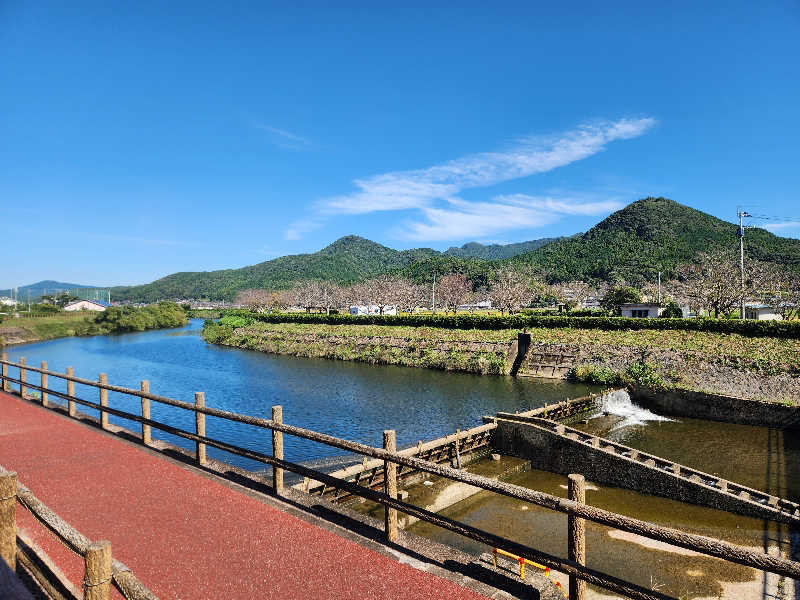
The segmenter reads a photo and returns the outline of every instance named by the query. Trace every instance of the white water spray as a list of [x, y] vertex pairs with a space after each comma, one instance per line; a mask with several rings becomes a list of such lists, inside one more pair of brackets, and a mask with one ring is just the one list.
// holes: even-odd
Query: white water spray
[[627, 390], [618, 390], [607, 395], [603, 399], [602, 410], [606, 413], [622, 417], [624, 419], [616, 425], [612, 431], [629, 426], [642, 425], [648, 422], [654, 422], [673, 421], [673, 419], [656, 414], [645, 408], [637, 405], [633, 403]]

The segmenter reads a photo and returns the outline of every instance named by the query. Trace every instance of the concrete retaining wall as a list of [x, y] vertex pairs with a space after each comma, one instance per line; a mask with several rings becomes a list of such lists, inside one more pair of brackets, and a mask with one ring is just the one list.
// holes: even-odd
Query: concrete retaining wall
[[800, 429], [800, 407], [735, 398], [708, 393], [683, 390], [671, 390], [663, 392], [658, 392], [645, 388], [637, 387], [632, 390], [632, 398], [638, 403], [655, 410], [661, 414], [749, 425], [763, 426], [784, 429]]
[[800, 524], [800, 505], [636, 450], [544, 419], [522, 417], [500, 413], [492, 440], [493, 447], [500, 453], [529, 459], [533, 468], [562, 474], [579, 473], [592, 481], [754, 517], [787, 523]]

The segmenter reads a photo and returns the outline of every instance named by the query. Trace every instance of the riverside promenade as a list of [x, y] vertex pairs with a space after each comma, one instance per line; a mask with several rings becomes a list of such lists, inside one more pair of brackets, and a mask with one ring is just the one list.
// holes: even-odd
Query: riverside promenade
[[[355, 599], [476, 599], [485, 597], [459, 584], [401, 562], [276, 508], [277, 500], [265, 501], [232, 488], [212, 477], [9, 394], [0, 392], [0, 465], [18, 472], [18, 479], [64, 519], [92, 540], [110, 539], [115, 557], [130, 567], [139, 579], [162, 599], [340, 598]], [[68, 551], [24, 510], [18, 510], [20, 530], [47, 552], [59, 568], [79, 589], [83, 574], [83, 561]]]

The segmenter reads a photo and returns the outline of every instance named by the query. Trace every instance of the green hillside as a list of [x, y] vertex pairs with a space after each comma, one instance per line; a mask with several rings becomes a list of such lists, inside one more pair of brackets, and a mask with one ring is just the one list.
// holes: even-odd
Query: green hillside
[[492, 244], [486, 245], [476, 242], [471, 242], [458, 247], [451, 247], [442, 254], [463, 258], [469, 258], [485, 260], [500, 260], [510, 258], [522, 254], [533, 251], [546, 244], [562, 238], [542, 238], [524, 242], [507, 244], [503, 245], [499, 244]]
[[296, 281], [306, 279], [317, 279], [334, 281], [338, 283], [350, 283], [403, 267], [439, 253], [431, 249], [394, 250], [358, 236], [346, 236], [316, 253], [285, 256], [243, 268], [204, 272], [190, 272], [176, 273], [145, 285], [112, 288], [112, 296], [115, 300], [150, 301], [167, 298], [206, 298], [214, 300], [232, 300], [239, 290], [251, 288], [281, 289], [289, 287]]
[[[20, 286], [17, 291], [19, 300], [27, 299], [29, 297], [32, 299], [37, 299], [46, 293], [53, 294], [73, 289], [84, 288], [93, 288], [96, 286], [90, 286], [63, 282], [51, 280], [46, 280], [31, 284]], [[0, 296], [11, 296], [11, 289], [0, 289]]]
[[[736, 225], [664, 198], [647, 198], [633, 203], [610, 216], [585, 233], [566, 238], [525, 242], [503, 246], [472, 243], [442, 253], [426, 248], [398, 251], [357, 236], [347, 236], [315, 253], [286, 256], [243, 268], [206, 272], [175, 273], [146, 285], [112, 288], [112, 298], [116, 300], [147, 301], [174, 298], [201, 298], [232, 300], [239, 290], [250, 288], [283, 289], [302, 279], [322, 279], [347, 284], [385, 273], [395, 273], [420, 282], [430, 282], [434, 274], [465, 273], [476, 287], [485, 286], [498, 266], [509, 264], [529, 268], [551, 283], [574, 280], [643, 282], [656, 280], [659, 269], [665, 279], [671, 277], [677, 265], [694, 259], [699, 252], [724, 247], [735, 249], [738, 243]], [[761, 229], [747, 229], [746, 250], [750, 258], [777, 263], [800, 271], [800, 240], [779, 237]], [[540, 242], [544, 244], [532, 250], [506, 258], [484, 260], [500, 254], [509, 253]]]
[[[530, 266], [551, 282], [576, 280], [597, 281], [625, 280], [630, 282], [655, 281], [659, 270], [668, 279], [679, 264], [692, 260], [700, 252], [720, 248], [738, 249], [737, 226], [733, 224], [665, 198], [647, 198], [633, 203], [614, 213], [584, 234], [551, 242], [534, 251], [510, 259], [513, 263]], [[751, 258], [781, 264], [793, 269], [800, 269], [800, 240], [779, 237], [763, 229], [748, 229], [746, 233], [746, 254]]]

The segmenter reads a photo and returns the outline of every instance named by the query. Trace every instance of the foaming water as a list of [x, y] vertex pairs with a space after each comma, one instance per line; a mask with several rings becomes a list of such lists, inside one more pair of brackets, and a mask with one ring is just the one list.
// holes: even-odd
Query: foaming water
[[639, 425], [643, 425], [649, 422], [670, 422], [674, 420], [661, 415], [656, 414], [649, 410], [634, 403], [626, 390], [619, 390], [603, 398], [602, 410], [606, 413], [623, 418], [612, 430], [613, 431], [626, 427]]

